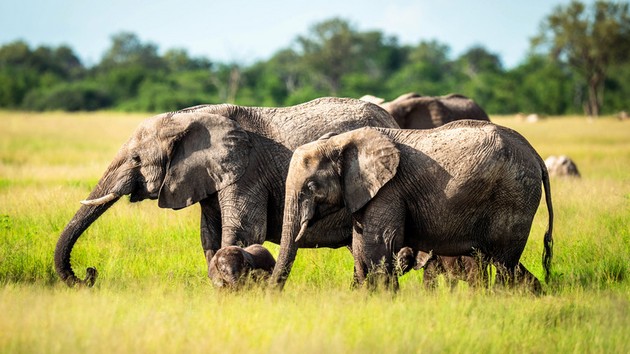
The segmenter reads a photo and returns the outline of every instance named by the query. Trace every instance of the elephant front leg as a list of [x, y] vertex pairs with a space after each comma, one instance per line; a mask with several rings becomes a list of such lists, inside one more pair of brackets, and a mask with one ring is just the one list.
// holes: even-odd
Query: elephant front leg
[[404, 219], [395, 221], [386, 222], [381, 218], [370, 218], [370, 220], [379, 220], [378, 223], [364, 225], [363, 232], [359, 234], [356, 227], [353, 232], [352, 250], [355, 263], [355, 281], [359, 286], [366, 281], [370, 289], [378, 288], [383, 286], [390, 289], [398, 289], [398, 284], [397, 277], [395, 273], [395, 264], [394, 257], [398, 250], [402, 248], [404, 232]]
[[251, 186], [248, 188], [240, 188], [236, 186], [232, 188], [227, 188], [219, 192], [219, 201], [221, 205], [222, 228], [221, 233], [221, 247], [233, 246], [234, 245], [245, 247], [254, 244], [263, 244], [266, 238], [267, 228], [267, 205], [268, 199], [264, 191], [257, 191]]
[[200, 232], [202, 248], [205, 256], [208, 267], [208, 273], [210, 276], [210, 262], [215, 253], [218, 251], [221, 246], [221, 213], [218, 201], [218, 196], [215, 194], [199, 202], [201, 209]]

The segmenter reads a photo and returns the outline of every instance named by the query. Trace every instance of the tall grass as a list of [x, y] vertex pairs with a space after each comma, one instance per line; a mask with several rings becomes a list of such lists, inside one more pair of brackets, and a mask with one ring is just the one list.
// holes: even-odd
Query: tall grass
[[[630, 125], [606, 118], [590, 122], [582, 117], [562, 117], [529, 124], [507, 117], [493, 117], [494, 121], [520, 131], [543, 156], [566, 154], [575, 160], [584, 178], [578, 180], [552, 179], [552, 192], [555, 215], [553, 277], [543, 297], [501, 288], [474, 290], [461, 283], [454, 289], [443, 286], [431, 292], [422, 288], [422, 272], [412, 272], [400, 278], [401, 288], [397, 294], [350, 289], [353, 260], [346, 249], [300, 250], [287, 286], [281, 294], [256, 288], [238, 293], [215, 291], [208, 281], [199, 239], [199, 208], [195, 206], [178, 211], [159, 209], [153, 201], [132, 204], [122, 199], [89, 228], [72, 252], [72, 266], [81, 277], [88, 266], [95, 266], [100, 274], [94, 289], [67, 289], [55, 276], [52, 259], [57, 238], [118, 149], [144, 115], [0, 112], [0, 335], [0, 352], [345, 352], [509, 352], [630, 352], [628, 341], [630, 289], [628, 262], [630, 239]], [[542, 279], [541, 257], [547, 221], [546, 208], [540, 207], [521, 263]], [[277, 245], [266, 243], [275, 256], [278, 252]]]

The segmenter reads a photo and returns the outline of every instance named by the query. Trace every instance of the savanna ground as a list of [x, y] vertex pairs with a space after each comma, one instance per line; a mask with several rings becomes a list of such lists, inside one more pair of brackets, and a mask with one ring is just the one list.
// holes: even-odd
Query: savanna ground
[[[519, 130], [543, 156], [566, 154], [575, 160], [584, 178], [578, 180], [552, 179], [552, 193], [555, 212], [553, 278], [542, 297], [506, 289], [474, 290], [461, 282], [454, 290], [443, 284], [433, 291], [423, 289], [421, 270], [402, 276], [400, 292], [351, 290], [352, 258], [346, 249], [301, 250], [284, 292], [278, 293], [255, 288], [235, 294], [214, 290], [207, 277], [198, 234], [199, 206], [177, 211], [159, 209], [153, 200], [132, 204], [123, 199], [90, 227], [74, 248], [72, 265], [81, 278], [89, 265], [99, 269], [98, 281], [92, 289], [70, 289], [58, 281], [53, 268], [53, 252], [57, 238], [118, 149], [145, 115], [109, 113], [80, 114], [0, 112], [0, 353], [105, 353], [146, 352], [213, 353], [236, 352], [302, 353], [402, 353], [427, 352], [540, 353], [575, 352], [630, 353], [630, 123], [604, 117], [592, 122], [583, 117], [554, 117], [532, 125], [509, 117], [492, 117], [495, 122]], [[545, 207], [539, 209], [521, 262], [542, 280], [542, 238], [548, 222]], [[266, 243], [276, 256], [279, 246]]]

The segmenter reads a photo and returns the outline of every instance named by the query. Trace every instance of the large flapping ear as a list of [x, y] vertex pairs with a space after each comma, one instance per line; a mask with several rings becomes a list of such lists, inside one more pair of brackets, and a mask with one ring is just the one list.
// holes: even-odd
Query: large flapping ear
[[345, 204], [352, 213], [361, 208], [376, 195], [380, 188], [393, 178], [396, 173], [399, 162], [399, 151], [389, 137], [373, 128], [362, 128], [333, 138], [338, 143], [341, 149], [341, 174]]
[[158, 201], [159, 207], [177, 209], [186, 207], [201, 200], [238, 180], [242, 175], [248, 166], [251, 144], [247, 134], [234, 120], [218, 115], [199, 112], [185, 112], [175, 114], [171, 118], [174, 122], [174, 126], [178, 126], [182, 129], [171, 129], [174, 141], [172, 151], [163, 184], [160, 190]]
[[418, 251], [415, 261], [414, 269], [417, 270], [424, 268], [427, 264], [433, 257], [433, 253], [431, 250], [430, 252]]

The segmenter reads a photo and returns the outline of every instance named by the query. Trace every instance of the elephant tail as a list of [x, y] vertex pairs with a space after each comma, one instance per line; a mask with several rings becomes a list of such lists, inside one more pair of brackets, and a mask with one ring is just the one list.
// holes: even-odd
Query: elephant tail
[[543, 253], [542, 258], [543, 267], [545, 271], [545, 281], [549, 283], [551, 271], [551, 264], [553, 256], [553, 238], [552, 234], [553, 226], [553, 218], [554, 220], [552, 201], [550, 187], [549, 174], [543, 162], [542, 169], [542, 173], [545, 198], [548, 214], [548, 228], [544, 236], [544, 249]]

